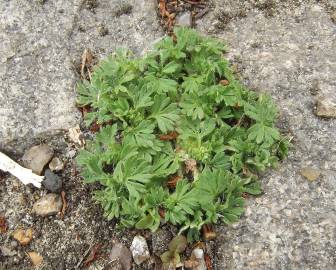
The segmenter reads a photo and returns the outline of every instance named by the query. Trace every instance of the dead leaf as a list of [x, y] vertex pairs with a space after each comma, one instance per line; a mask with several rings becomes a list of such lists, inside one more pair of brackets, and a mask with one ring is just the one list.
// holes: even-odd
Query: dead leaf
[[94, 245], [90, 252], [90, 253], [87, 258], [84, 262], [84, 266], [87, 267], [98, 258], [98, 255], [100, 248], [101, 250], [102, 244], [98, 243], [99, 244]]
[[63, 204], [62, 206], [61, 215], [61, 219], [65, 218], [64, 217], [67, 206], [67, 204], [65, 196], [65, 192], [63, 191], [62, 190], [61, 195]]
[[212, 270], [212, 263], [211, 258], [209, 254], [205, 254], [205, 255], [204, 257], [207, 269], [208, 270]]
[[310, 181], [314, 181], [319, 177], [321, 172], [320, 171], [320, 170], [308, 167], [306, 167], [301, 169], [301, 175], [303, 176]]
[[[167, 0], [159, 0], [159, 13], [161, 17], [161, 22], [166, 28], [168, 32], [168, 33], [172, 34], [172, 29], [175, 23], [175, 19], [174, 19], [176, 15], [174, 12], [169, 12], [168, 8], [167, 7]], [[176, 10], [176, 7], [175, 8]]]
[[163, 208], [159, 208], [158, 212], [159, 212], [160, 217], [163, 218], [165, 217], [165, 210]]
[[93, 57], [92, 53], [90, 49], [86, 48], [83, 52], [81, 62], [81, 75], [82, 79], [87, 79], [87, 77], [85, 73], [85, 69], [87, 71], [89, 79], [91, 80], [91, 73], [93, 65]]
[[175, 188], [177, 183], [181, 178], [181, 176], [177, 175], [175, 175], [171, 177], [167, 183], [167, 187], [170, 188]]
[[24, 246], [30, 243], [33, 237], [33, 230], [34, 229], [30, 228], [26, 230], [22, 229], [19, 229], [15, 231], [14, 230], [13, 237], [16, 241], [17, 240], [20, 244]]
[[206, 250], [206, 246], [205, 242], [199, 241], [197, 241], [197, 242], [193, 244], [192, 248], [195, 249], [201, 249]]
[[166, 134], [160, 135], [159, 138], [161, 141], [168, 141], [176, 139], [178, 137], [178, 133], [175, 131], [171, 131], [173, 132], [170, 132]]
[[36, 252], [32, 251], [33, 252], [28, 252], [28, 254], [34, 266], [38, 266], [42, 263], [43, 259], [43, 257]]
[[185, 166], [186, 173], [192, 172], [191, 173], [194, 175], [198, 173], [197, 165], [197, 161], [193, 159], [187, 159], [185, 162], [185, 164], [186, 168]]
[[216, 238], [217, 236], [216, 232], [213, 230], [213, 226], [210, 224], [206, 224], [202, 226], [203, 236], [204, 240], [212, 240]]
[[90, 131], [95, 132], [99, 131], [99, 130], [101, 126], [101, 125], [96, 122], [94, 122], [90, 127]]
[[163, 264], [161, 260], [158, 256], [154, 255], [153, 257], [154, 265], [154, 270], [163, 270]]
[[229, 85], [229, 81], [225, 79], [226, 80], [220, 80], [220, 85], [221, 83], [224, 87], [225, 86]]
[[6, 220], [4, 216], [0, 216], [0, 233], [6, 233], [7, 231], [8, 226], [7, 225]]
[[78, 125], [74, 127], [69, 129], [69, 136], [70, 140], [79, 145], [80, 146], [86, 145], [85, 144], [85, 142], [83, 134], [80, 129], [79, 125]]

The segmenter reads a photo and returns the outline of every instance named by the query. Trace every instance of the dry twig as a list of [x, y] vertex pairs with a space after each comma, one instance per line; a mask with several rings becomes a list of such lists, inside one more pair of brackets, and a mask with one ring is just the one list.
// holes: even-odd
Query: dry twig
[[32, 184], [36, 187], [41, 188], [41, 184], [42, 180], [43, 182], [44, 176], [40, 176], [33, 173], [31, 169], [24, 168], [4, 154], [0, 152], [0, 170], [11, 173], [13, 175], [19, 179], [22, 183], [26, 185], [28, 184]]

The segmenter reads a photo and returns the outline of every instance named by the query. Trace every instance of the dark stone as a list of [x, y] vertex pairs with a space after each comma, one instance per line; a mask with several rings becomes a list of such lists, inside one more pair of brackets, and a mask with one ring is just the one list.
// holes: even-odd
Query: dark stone
[[42, 183], [44, 187], [48, 190], [52, 192], [58, 192], [61, 190], [62, 186], [62, 179], [57, 175], [50, 170], [48, 168], [45, 172], [45, 178]]

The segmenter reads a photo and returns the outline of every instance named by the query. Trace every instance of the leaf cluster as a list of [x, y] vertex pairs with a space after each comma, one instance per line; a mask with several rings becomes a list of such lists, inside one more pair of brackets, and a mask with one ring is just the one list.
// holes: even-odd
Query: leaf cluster
[[[223, 222], [227, 224], [237, 221], [244, 210], [244, 192], [256, 195], [261, 193], [257, 175], [268, 167], [275, 166], [279, 160], [286, 156], [288, 149], [288, 140], [281, 135], [275, 125], [277, 110], [269, 96], [250, 91], [239, 82], [230, 68], [229, 63], [223, 56], [227, 48], [217, 39], [202, 36], [193, 30], [185, 28], [176, 28], [174, 38], [167, 37], [156, 44], [154, 49], [141, 58], [135, 57], [131, 52], [124, 50], [120, 51], [103, 61], [96, 67], [90, 82], [85, 81], [78, 86], [78, 105], [91, 108], [85, 117], [85, 123], [89, 126], [93, 123], [102, 126], [95, 137], [79, 155], [78, 162], [82, 168], [82, 175], [87, 183], [99, 182], [102, 188], [95, 193], [96, 200], [100, 202], [108, 219], [118, 218], [122, 226], [155, 231], [163, 221], [180, 226], [181, 232], [187, 230], [189, 239], [197, 239], [202, 224]], [[163, 140], [162, 136], [174, 131], [178, 136], [169, 140]], [[186, 161], [195, 161], [196, 167], [191, 171], [186, 165]], [[179, 178], [173, 186], [167, 185], [172, 177]]]

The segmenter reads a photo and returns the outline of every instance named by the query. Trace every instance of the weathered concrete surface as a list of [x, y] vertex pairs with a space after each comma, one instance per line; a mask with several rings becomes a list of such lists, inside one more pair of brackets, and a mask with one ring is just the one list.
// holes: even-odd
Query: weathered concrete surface
[[[229, 56], [238, 69], [246, 85], [259, 91], [265, 91], [272, 95], [280, 109], [282, 130], [292, 135], [294, 147], [288, 159], [275, 170], [271, 170], [263, 177], [264, 195], [249, 201], [246, 213], [241, 221], [233, 226], [218, 226], [219, 237], [216, 241], [214, 269], [334, 269], [336, 254], [336, 215], [335, 211], [336, 165], [336, 119], [321, 119], [314, 114], [315, 100], [322, 96], [331, 100], [335, 100], [336, 64], [336, 26], [333, 20], [336, 8], [336, 1], [243, 1], [213, 0], [213, 9], [197, 25], [202, 32], [220, 37], [226, 40], [230, 46]], [[83, 48], [90, 48], [95, 55], [102, 56], [120, 46], [129, 47], [139, 53], [162, 34], [156, 21], [156, 15], [150, 0], [118, 1], [101, 0], [97, 1], [62, 0], [54, 1], [28, 1], [0, 1], [0, 150], [12, 139], [23, 138], [17, 146], [26, 147], [26, 141], [40, 133], [74, 126], [78, 119], [74, 106], [75, 96], [73, 88], [78, 77], [76, 72]], [[94, 187], [85, 185], [76, 174], [68, 154], [71, 148], [62, 137], [54, 143], [55, 150], [66, 163], [66, 168], [62, 172], [68, 205], [64, 221], [58, 218], [38, 219], [31, 214], [32, 206], [37, 197], [45, 195], [46, 190], [37, 190], [20, 184], [11, 177], [0, 178], [0, 213], [4, 213], [8, 224], [8, 235], [18, 227], [33, 227], [37, 234], [28, 248], [18, 248], [18, 255], [0, 260], [5, 269], [31, 269], [25, 252], [33, 250], [43, 255], [46, 269], [73, 269], [92, 243], [109, 243], [112, 238], [121, 239], [129, 246], [134, 235], [139, 232], [116, 231], [112, 223], [103, 218], [101, 207], [93, 204], [90, 194]], [[304, 166], [321, 170], [321, 176], [311, 183], [299, 173]], [[11, 237], [0, 234], [0, 245], [10, 245]], [[122, 3], [130, 3], [133, 7], [132, 12], [120, 8]], [[108, 29], [108, 33], [102, 30], [102, 25]]]
[[[220, 235], [219, 242], [217, 269], [335, 269], [336, 261], [336, 205], [335, 201], [336, 189], [336, 119], [326, 120], [314, 115], [315, 100], [322, 96], [332, 100], [336, 100], [336, 27], [331, 18], [336, 2], [328, 1], [317, 3], [310, 1], [228, 1], [216, 0], [214, 4], [214, 11], [198, 22], [198, 28], [205, 33], [213, 34], [226, 40], [230, 47], [229, 56], [236, 65], [246, 85], [257, 90], [268, 92], [276, 101], [280, 109], [281, 117], [280, 126], [293, 137], [293, 149], [288, 159], [275, 170], [269, 172], [263, 179], [264, 195], [259, 198], [250, 200], [244, 218], [237, 224], [231, 227], [219, 227]], [[299, 174], [301, 169], [308, 166], [319, 168], [323, 174], [314, 182], [310, 182]], [[259, 6], [261, 2], [273, 2], [271, 6]]]
[[76, 75], [71, 71], [71, 59], [68, 48], [68, 34], [71, 30], [74, 13], [74, 9], [69, 2], [66, 6], [65, 14], [58, 11], [63, 7], [61, 1], [47, 4], [53, 6], [49, 8], [34, 1], [0, 1], [0, 29], [1, 50], [0, 85], [1, 92], [0, 99], [1, 106], [0, 111], [0, 148], [6, 147], [8, 141], [22, 137], [27, 140], [41, 132], [57, 129], [67, 128], [75, 124], [77, 120], [74, 105], [75, 96], [73, 90]]
[[[74, 88], [79, 76], [76, 72], [80, 63], [80, 56], [85, 48], [90, 48], [98, 57], [110, 53], [117, 47], [128, 47], [136, 51], [140, 51], [158, 37], [162, 35], [158, 27], [153, 1], [137, 0], [124, 1], [118, 0], [111, 1], [107, 0], [35, 1], [0, 1], [0, 145], [0, 149], [12, 150], [11, 145], [19, 146], [26, 145], [28, 140], [42, 133], [48, 133], [74, 126], [79, 120], [79, 115], [75, 107], [75, 93]], [[12, 140], [20, 140], [15, 145]], [[101, 31], [102, 26], [108, 31]]]

